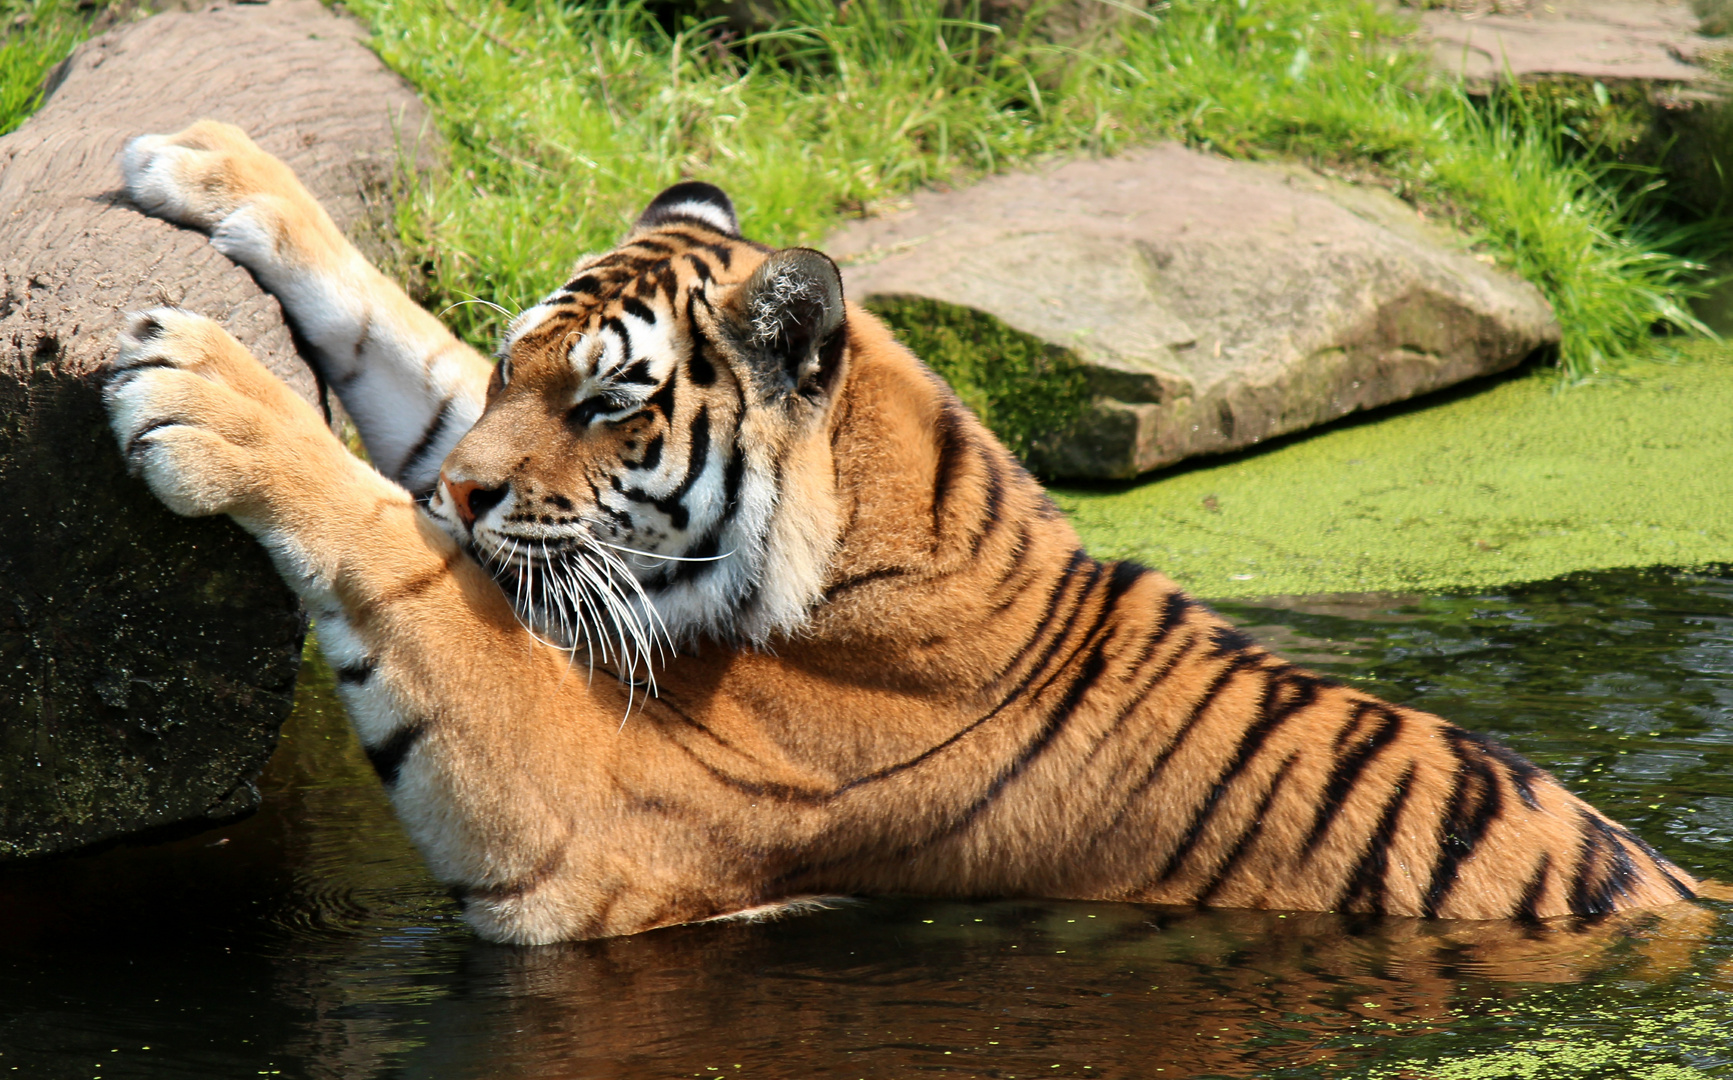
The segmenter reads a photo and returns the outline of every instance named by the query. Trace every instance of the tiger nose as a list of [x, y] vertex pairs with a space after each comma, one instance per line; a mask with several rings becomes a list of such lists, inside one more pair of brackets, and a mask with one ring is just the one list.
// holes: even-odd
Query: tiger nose
[[454, 480], [442, 471], [441, 481], [458, 515], [466, 527], [471, 526], [478, 517], [502, 501], [508, 490], [505, 486], [488, 488], [473, 480]]

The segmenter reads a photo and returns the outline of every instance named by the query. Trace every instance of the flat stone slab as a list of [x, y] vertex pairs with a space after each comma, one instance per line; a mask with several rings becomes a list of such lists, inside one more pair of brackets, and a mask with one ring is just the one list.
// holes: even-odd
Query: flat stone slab
[[844, 267], [845, 292], [872, 307], [919, 299], [991, 319], [1060, 351], [1086, 371], [1093, 404], [1066, 430], [1049, 432], [1026, 456], [1032, 468], [1059, 477], [1127, 478], [1196, 455], [1224, 452], [1511, 367], [1560, 336], [1550, 308], [1534, 287], [1497, 271], [1423, 223], [1413, 210], [1383, 191], [1331, 182], [1305, 170], [1231, 162], [1167, 144], [1109, 160], [1072, 162], [1050, 171], [1001, 175], [964, 190], [916, 195], [913, 210], [846, 226], [825, 247]]
[[217, 319], [311, 402], [325, 399], [296, 350], [277, 303], [198, 234], [143, 215], [122, 196], [118, 154], [132, 135], [175, 131], [204, 116], [235, 122], [292, 165], [345, 228], [388, 221], [387, 193], [402, 139], [415, 140], [428, 115], [412, 91], [364, 46], [365, 30], [310, 0], [159, 15], [90, 40], [56, 72], [52, 97], [24, 126], [0, 140], [0, 487], [7, 495], [0, 521], [0, 862], [66, 851], [139, 833], [206, 825], [250, 811], [260, 798], [254, 785], [291, 705], [306, 619], [257, 544], [226, 519], [175, 518], [123, 470], [100, 400], [100, 376], [126, 311], [179, 304]]
[[1699, 19], [1689, 4], [1654, 0], [1531, 0], [1521, 12], [1468, 10], [1432, 9], [1421, 14], [1422, 26], [1431, 40], [1435, 64], [1442, 70], [1459, 74], [1471, 82], [1495, 82], [1509, 76], [1574, 75], [1587, 78], [1692, 83], [1710, 78], [1694, 61], [1703, 50], [1722, 46], [1698, 33]]

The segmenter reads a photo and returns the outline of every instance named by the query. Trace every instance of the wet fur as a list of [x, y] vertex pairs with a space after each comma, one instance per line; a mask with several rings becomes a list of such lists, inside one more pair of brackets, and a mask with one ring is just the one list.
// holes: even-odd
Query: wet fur
[[[114, 428], [130, 464], [177, 513], [229, 513], [259, 537], [312, 611], [356, 728], [408, 831], [484, 937], [521, 943], [602, 936], [761, 910], [815, 894], [1023, 895], [1528, 921], [1665, 905], [1693, 895], [1693, 880], [1510, 751], [1430, 716], [1322, 679], [1263, 651], [1155, 571], [1091, 559], [1040, 487], [934, 376], [865, 310], [832, 302], [822, 255], [771, 250], [737, 237], [719, 191], [686, 184], [658, 198], [620, 249], [582, 264], [568, 284], [515, 322], [498, 370], [453, 339], [361, 260], [292, 176], [233, 128], [207, 123], [176, 136], [137, 140], [126, 158], [129, 189], [144, 208], [211, 232], [280, 296], [386, 476], [346, 455], [314, 413], [209, 321], [169, 309], [139, 317], [125, 338], [109, 392]], [[644, 702], [634, 661], [585, 673], [594, 626], [567, 624], [569, 652], [544, 643], [558, 613], [519, 611], [482, 563], [528, 538], [572, 546], [602, 542], [700, 562], [638, 561], [638, 619], [662, 622], [679, 653], [654, 666], [659, 696]], [[656, 354], [633, 387], [627, 347]]]

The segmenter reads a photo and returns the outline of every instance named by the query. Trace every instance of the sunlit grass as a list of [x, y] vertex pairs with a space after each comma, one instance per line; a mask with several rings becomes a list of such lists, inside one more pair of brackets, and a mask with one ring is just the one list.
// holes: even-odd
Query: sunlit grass
[[[1643, 230], [1644, 194], [1577, 160], [1542, 115], [1479, 106], [1429, 73], [1400, 19], [1362, 0], [1317, 5], [1296, 0], [1177, 0], [1075, 48], [1005, 39], [990, 27], [940, 17], [938, 0], [795, 1], [787, 26], [728, 48], [706, 24], [669, 33], [637, 3], [507, 5], [489, 0], [357, 0], [353, 7], [375, 26], [380, 53], [433, 101], [452, 150], [449, 175], [403, 202], [399, 224], [440, 306], [475, 295], [520, 307], [552, 287], [580, 253], [610, 246], [646, 200], [662, 186], [688, 176], [712, 180], [734, 195], [748, 234], [774, 244], [817, 243], [846, 216], [888, 205], [923, 184], [946, 183], [1056, 155], [1109, 153], [1140, 142], [1169, 138], [1234, 157], [1293, 155], [1390, 185], [1412, 201], [1450, 208], [1489, 253], [1545, 291], [1565, 328], [1560, 362], [1576, 378], [1603, 370], [1644, 349], [1657, 325], [1693, 329], [1681, 297], [1696, 268], [1652, 244]], [[453, 313], [469, 338], [486, 341], [500, 328], [492, 312], [473, 304]]]
[[13, 130], [38, 106], [44, 78], [52, 67], [67, 56], [72, 46], [82, 38], [85, 24], [68, 0], [0, 0], [0, 136]]
[[[1543, 289], [1565, 328], [1559, 362], [1572, 378], [1607, 370], [1649, 347], [1658, 326], [1697, 332], [1683, 301], [1701, 270], [1678, 253], [1729, 246], [1724, 225], [1701, 224], [1692, 238], [1655, 227], [1650, 177], [1610, 173], [1588, 161], [1541, 99], [1477, 104], [1429, 71], [1402, 18], [1363, 0], [1174, 0], [1092, 39], [1062, 47], [940, 14], [943, 0], [788, 0], [789, 20], [776, 30], [727, 45], [711, 23], [669, 32], [636, 0], [571, 5], [543, 0], [355, 0], [351, 7], [374, 26], [378, 51], [433, 103], [450, 150], [449, 170], [401, 201], [397, 223], [430, 302], [441, 308], [477, 296], [518, 308], [551, 288], [581, 253], [608, 247], [660, 187], [689, 176], [714, 181], [734, 195], [748, 234], [774, 244], [817, 244], [846, 217], [891, 206], [915, 189], [1061, 156], [1110, 153], [1161, 138], [1236, 157], [1288, 156], [1390, 187], [1409, 200], [1454, 218], [1493, 258]], [[43, 76], [83, 33], [88, 17], [65, 0], [0, 0], [0, 132], [14, 128], [35, 104]], [[450, 312], [465, 336], [484, 344], [500, 330], [497, 314], [471, 303]]]

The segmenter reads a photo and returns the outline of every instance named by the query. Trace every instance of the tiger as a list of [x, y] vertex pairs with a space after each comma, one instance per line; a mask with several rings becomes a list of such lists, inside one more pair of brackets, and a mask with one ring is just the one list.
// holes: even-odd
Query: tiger
[[171, 307], [128, 316], [103, 393], [124, 463], [177, 515], [228, 515], [260, 542], [309, 611], [354, 729], [407, 833], [482, 939], [525, 944], [625, 935], [674, 924], [776, 915], [834, 896], [1034, 897], [1526, 923], [1661, 907], [1694, 897], [1695, 879], [1502, 744], [1280, 660], [1153, 569], [1093, 558], [1039, 483], [878, 318], [845, 297], [837, 264], [816, 250], [748, 241], [723, 190], [688, 179], [653, 197], [616, 249], [580, 260], [566, 282], [511, 320], [493, 362], [461, 341], [360, 255], [289, 168], [234, 127], [206, 120], [176, 134], [136, 137], [122, 155], [125, 190], [138, 210], [200, 231], [279, 299], [303, 352], [355, 422], [367, 460], [348, 452], [321, 417], [212, 320]]

